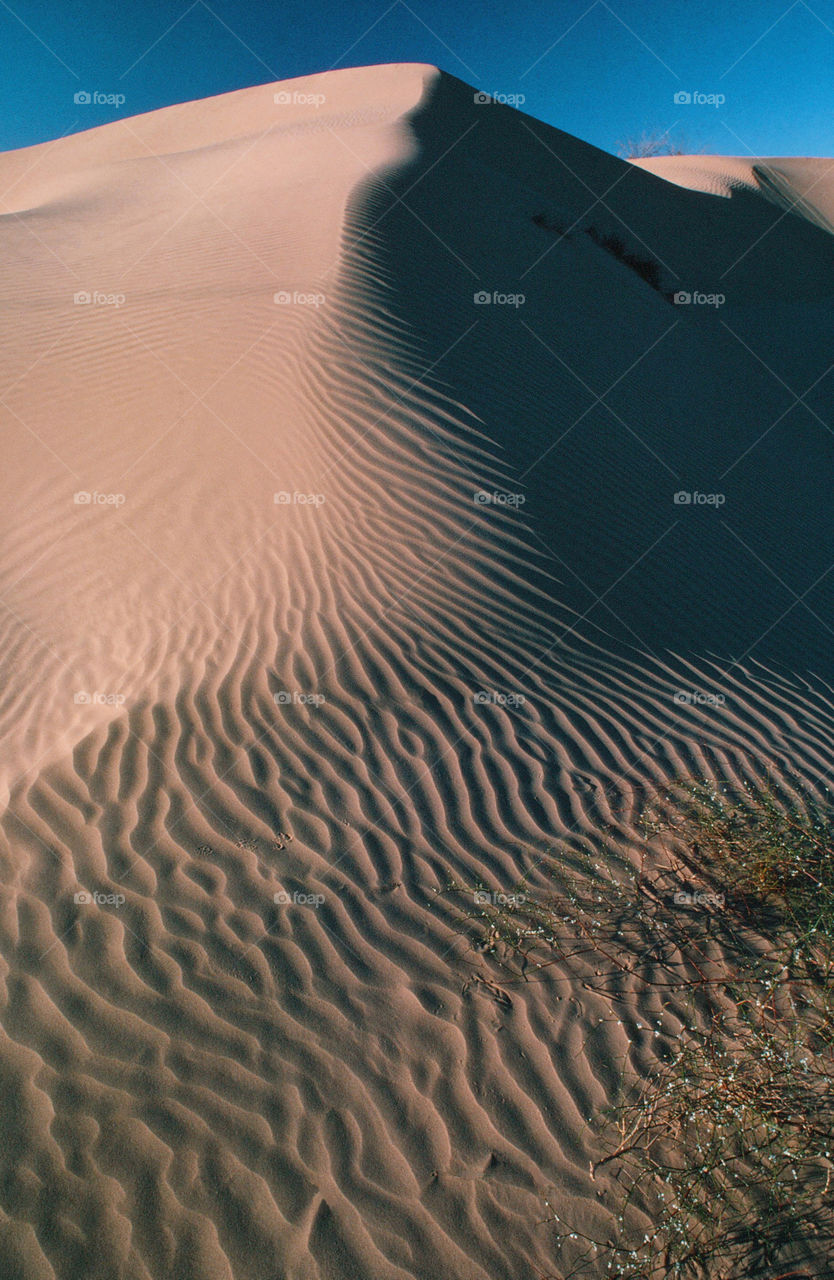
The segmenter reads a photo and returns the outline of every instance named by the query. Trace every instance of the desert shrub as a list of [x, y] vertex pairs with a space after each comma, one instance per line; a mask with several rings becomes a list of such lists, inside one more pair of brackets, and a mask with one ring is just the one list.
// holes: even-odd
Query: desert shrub
[[767, 782], [735, 789], [689, 779], [656, 794], [643, 810], [643, 842], [632, 859], [607, 849], [602, 857], [565, 850], [546, 861], [546, 886], [527, 878], [503, 896], [459, 884], [449, 890], [472, 895], [460, 914], [473, 945], [496, 964], [502, 985], [534, 980], [547, 970], [569, 985], [605, 997], [616, 1022], [651, 996], [659, 1010], [651, 1069], [640, 1074], [625, 1059], [618, 1097], [595, 1125], [602, 1152], [591, 1175], [615, 1172], [616, 1232], [598, 1238], [564, 1219], [553, 1196], [548, 1202], [548, 1219], [557, 1232], [558, 1279], [616, 1277], [620, 1280], [771, 1280], [829, 1275], [834, 1267], [834, 1015], [831, 980], [834, 969], [834, 805], [800, 793], [788, 796]]
[[[611, 232], [602, 232], [592, 225], [584, 228], [585, 232], [594, 242], [636, 273], [656, 291], [663, 292], [661, 264], [651, 257], [629, 249], [621, 236]], [[538, 212], [531, 218], [534, 224], [544, 230], [561, 238], [569, 237], [571, 229], [566, 226], [563, 219], [556, 218], [544, 212]], [[671, 300], [672, 294], [668, 292], [664, 295]]]
[[628, 138], [618, 144], [617, 153], [620, 157], [626, 159], [649, 158], [657, 156], [679, 155], [686, 154], [682, 144], [672, 140], [667, 133], [653, 132], [645, 132], [638, 138]]
[[602, 233], [593, 225], [587, 228], [588, 236], [597, 244], [622, 262], [637, 274], [655, 290], [661, 291], [662, 281], [661, 265], [657, 260], [628, 249], [621, 236], [615, 233]]
[[554, 217], [544, 212], [540, 212], [532, 216], [532, 220], [535, 225], [547, 231], [563, 235], [567, 235], [567, 228], [562, 220]]

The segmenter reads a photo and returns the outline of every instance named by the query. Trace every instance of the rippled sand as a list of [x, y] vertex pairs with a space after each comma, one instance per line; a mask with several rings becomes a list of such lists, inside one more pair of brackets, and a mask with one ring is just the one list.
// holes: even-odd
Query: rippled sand
[[[503, 993], [488, 959], [467, 951], [446, 886], [455, 879], [506, 892], [549, 851], [638, 848], [637, 805], [642, 789], [685, 772], [744, 778], [763, 766], [817, 783], [832, 764], [832, 459], [830, 347], [834, 196], [822, 162], [696, 157], [629, 165], [502, 105], [478, 103], [472, 88], [427, 66], [404, 65], [340, 71], [185, 104], [0, 157], [3, 312], [2, 780], [0, 1270], [22, 1280], [516, 1280], [548, 1270], [551, 1242], [541, 1196], [605, 1224], [608, 1195], [586, 1119], [606, 1104], [623, 1057], [648, 1070], [655, 996], [638, 992], [633, 1024], [616, 1026], [587, 992], [569, 1000], [555, 973]], [[602, 242], [607, 235], [658, 266], [659, 289]]]

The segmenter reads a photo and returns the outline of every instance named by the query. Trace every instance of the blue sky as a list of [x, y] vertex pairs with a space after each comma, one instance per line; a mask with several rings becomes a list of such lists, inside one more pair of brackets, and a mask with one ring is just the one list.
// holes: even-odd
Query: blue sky
[[[668, 130], [689, 149], [743, 155], [834, 155], [834, 0], [511, 0], [495, 0], [489, 5], [449, 0], [185, 0], [95, 0], [69, 6], [65, 0], [0, 0], [0, 32], [7, 71], [0, 88], [0, 150], [23, 146], [174, 103], [333, 68], [396, 61], [433, 62], [486, 92], [524, 97], [523, 110], [612, 152], [626, 138]], [[75, 103], [77, 93], [124, 97], [124, 103]], [[675, 101], [675, 95], [690, 95], [693, 101]]]

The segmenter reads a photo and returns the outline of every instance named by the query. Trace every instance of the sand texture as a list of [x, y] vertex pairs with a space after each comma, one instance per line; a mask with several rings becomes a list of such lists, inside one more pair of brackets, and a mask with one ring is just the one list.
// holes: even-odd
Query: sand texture
[[[742, 779], [765, 767], [815, 782], [832, 766], [832, 331], [834, 186], [828, 161], [685, 157], [630, 165], [503, 105], [477, 103], [471, 87], [426, 65], [345, 70], [192, 102], [0, 157], [3, 465], [0, 902], [0, 1273], [7, 1280], [531, 1280], [550, 1260], [543, 1194], [606, 1222], [607, 1182], [588, 1178], [596, 1150], [586, 1119], [605, 1105], [624, 1054], [639, 1068], [652, 1064], [653, 996], [638, 998], [633, 1024], [601, 1023], [602, 1002], [568, 998], [554, 976], [501, 993], [488, 959], [467, 954], [445, 886], [455, 879], [506, 891], [549, 850], [634, 847], [640, 791], [684, 772]], [[724, 502], [675, 503], [677, 492], [720, 495]], [[653, 284], [622, 256], [655, 262]], [[675, 304], [678, 290], [724, 302]]]

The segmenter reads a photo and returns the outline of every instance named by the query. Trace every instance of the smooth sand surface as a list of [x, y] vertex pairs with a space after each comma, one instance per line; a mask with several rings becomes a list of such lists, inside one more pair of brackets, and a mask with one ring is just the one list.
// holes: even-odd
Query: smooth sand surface
[[[550, 1270], [545, 1194], [606, 1230], [611, 1187], [588, 1173], [599, 1153], [586, 1122], [610, 1097], [623, 1056], [643, 1071], [653, 1063], [654, 996], [640, 996], [632, 1022], [603, 1022], [605, 1002], [566, 996], [555, 973], [501, 996], [489, 958], [466, 953], [445, 888], [454, 878], [506, 891], [549, 850], [639, 847], [635, 818], [642, 790], [684, 772], [744, 779], [765, 767], [818, 783], [832, 762], [832, 320], [834, 188], [830, 161], [688, 157], [628, 164], [504, 106], [476, 102], [472, 88], [426, 65], [345, 70], [192, 102], [0, 157], [2, 310], [2, 865], [0, 909], [0, 1272], [24, 1280], [518, 1280]], [[657, 266], [660, 289], [599, 242], [606, 237]], [[720, 495], [725, 501], [675, 503], [677, 492]], [[724, 301], [674, 304], [675, 291]]]

